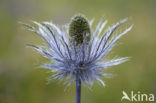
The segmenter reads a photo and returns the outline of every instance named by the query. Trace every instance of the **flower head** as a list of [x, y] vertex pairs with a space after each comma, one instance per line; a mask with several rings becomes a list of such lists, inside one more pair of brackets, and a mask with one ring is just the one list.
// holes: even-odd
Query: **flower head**
[[108, 53], [115, 45], [115, 44], [119, 39], [122, 36], [131, 30], [132, 26], [131, 26], [119, 34], [114, 36], [112, 35], [116, 29], [118, 27], [122, 24], [128, 20], [126, 19], [122, 20], [114, 25], [110, 27], [104, 32], [103, 31], [104, 28], [107, 23], [107, 21], [103, 21], [103, 17], [97, 25], [95, 31], [91, 30], [92, 24], [94, 20], [88, 21], [85, 17], [79, 14], [79, 15], [74, 16], [69, 25], [67, 26], [59, 27], [51, 22], [41, 22], [41, 23], [34, 21], [32, 22], [38, 26], [38, 28], [25, 24], [29, 29], [30, 30], [36, 33], [42, 37], [47, 44], [48, 45], [40, 46], [31, 46], [38, 51], [45, 57], [51, 60], [51, 63], [42, 65], [43, 68], [47, 68], [51, 70], [51, 72], [54, 72], [55, 74], [51, 76], [51, 78], [63, 80], [65, 79], [70, 82], [67, 82], [70, 84], [78, 78], [84, 85], [87, 84], [93, 85], [94, 81], [98, 81], [105, 85], [103, 81], [102, 82], [101, 77], [106, 76], [107, 76], [107, 73], [106, 73], [101, 70], [124, 62], [127, 61], [127, 57], [108, 60], [104, 59]]
[[82, 44], [84, 40], [84, 37], [86, 37], [86, 43], [90, 40], [90, 36], [91, 32], [89, 23], [87, 19], [84, 15], [80, 14], [76, 15], [72, 18], [72, 19], [69, 25], [69, 33], [71, 40], [72, 43], [72, 38], [76, 43], [76, 45]]

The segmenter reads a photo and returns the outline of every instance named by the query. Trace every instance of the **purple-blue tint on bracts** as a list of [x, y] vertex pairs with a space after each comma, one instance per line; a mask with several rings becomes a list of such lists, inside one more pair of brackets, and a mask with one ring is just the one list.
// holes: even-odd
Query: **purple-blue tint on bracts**
[[[115, 46], [115, 44], [119, 39], [121, 37], [129, 31], [130, 31], [133, 25], [128, 28], [127, 28], [122, 32], [118, 34], [113, 34], [114, 32], [119, 26], [127, 21], [127, 19], [122, 20], [104, 31], [104, 28], [107, 23], [107, 21], [103, 21], [103, 17], [98, 24], [95, 30], [90, 30], [93, 32], [90, 34], [86, 34], [86, 36], [91, 36], [90, 42], [86, 44], [85, 40], [85, 36], [83, 41], [84, 41], [81, 45], [77, 46], [74, 40], [71, 40], [74, 42], [69, 42], [68, 25], [67, 25], [60, 27], [56, 25], [51, 22], [42, 22], [40, 23], [35, 21], [32, 22], [38, 26], [37, 28], [27, 24], [23, 24], [28, 27], [28, 30], [32, 31], [41, 36], [46, 43], [47, 45], [40, 46], [36, 46], [32, 45], [30, 45], [45, 57], [49, 59], [52, 63], [45, 64], [40, 67], [46, 68], [51, 70], [50, 71], [56, 73], [49, 78], [55, 79], [64, 80], [68, 87], [74, 81], [76, 81], [76, 89], [77, 93], [76, 95], [77, 99], [77, 103], [80, 103], [80, 94], [81, 86], [80, 88], [81, 82], [85, 87], [86, 83], [88, 85], [93, 85], [94, 81], [99, 81], [103, 86], [105, 85], [101, 78], [107, 76], [107, 73], [105, 73], [101, 70], [112, 66], [117, 65], [124, 62], [128, 60], [128, 58], [127, 57], [121, 58], [114, 58], [110, 60], [107, 60], [106, 56], [111, 49]], [[90, 21], [90, 27], [93, 27], [92, 26], [94, 19]]]

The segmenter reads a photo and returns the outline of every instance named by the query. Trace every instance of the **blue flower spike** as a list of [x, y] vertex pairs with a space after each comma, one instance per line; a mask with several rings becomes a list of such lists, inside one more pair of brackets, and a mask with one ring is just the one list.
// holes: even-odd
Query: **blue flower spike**
[[88, 85], [92, 86], [95, 81], [101, 82], [100, 83], [104, 86], [106, 85], [105, 84], [101, 78], [103, 77], [107, 77], [109, 75], [103, 71], [102, 70], [107, 68], [113, 66], [120, 64], [127, 61], [129, 57], [118, 58], [114, 58], [110, 60], [105, 59], [108, 53], [109, 53], [116, 44], [116, 43], [119, 39], [121, 37], [125, 34], [132, 29], [133, 25], [132, 25], [119, 34], [117, 35], [113, 35], [114, 32], [119, 26], [127, 21], [127, 18], [122, 20], [118, 22], [114, 25], [110, 27], [103, 32], [105, 27], [107, 23], [107, 20], [103, 22], [103, 17], [97, 25], [94, 31], [92, 28], [91, 30], [94, 19], [89, 22], [85, 16], [81, 14], [77, 14], [72, 18], [70, 24], [59, 27], [51, 22], [44, 22], [38, 23], [40, 22], [33, 21], [33, 23], [37, 25], [37, 28], [34, 27], [30, 25], [22, 23], [29, 28], [27, 29], [34, 32], [40, 36], [41, 36], [44, 41], [45, 41], [47, 45], [41, 46], [37, 46], [31, 45], [31, 47], [38, 51], [38, 52], [46, 58], [48, 58], [51, 62], [52, 63], [45, 64], [40, 67], [48, 69], [54, 74], [49, 78], [54, 79], [59, 79], [59, 80], [67, 82], [67, 86], [71, 85], [74, 81], [76, 84], [76, 103], [80, 103], [81, 101], [81, 85], [83, 84], [84, 86]]

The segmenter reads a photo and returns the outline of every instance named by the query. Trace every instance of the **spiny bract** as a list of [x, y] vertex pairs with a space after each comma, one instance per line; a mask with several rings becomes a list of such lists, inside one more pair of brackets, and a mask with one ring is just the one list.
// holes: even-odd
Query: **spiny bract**
[[[69, 85], [78, 78], [85, 85], [91, 85], [95, 82], [93, 81], [98, 81], [104, 85], [105, 85], [103, 81], [102, 82], [101, 77], [106, 76], [107, 76], [107, 73], [105, 73], [101, 70], [112, 66], [117, 65], [124, 62], [128, 59], [127, 57], [121, 58], [115, 58], [110, 60], [106, 60], [105, 58], [108, 53], [115, 45], [116, 41], [118, 41], [120, 37], [127, 33], [129, 31], [130, 31], [133, 25], [128, 28], [119, 34], [117, 35], [112, 36], [113, 33], [116, 29], [118, 27], [122, 24], [128, 20], [126, 19], [122, 20], [114, 25], [110, 27], [104, 32], [102, 32], [104, 28], [107, 23], [107, 21], [103, 21], [103, 17], [100, 21], [93, 32], [91, 29], [94, 19], [92, 19], [89, 23], [82, 17], [84, 16], [76, 16], [72, 19], [75, 20], [79, 19], [79, 22], [71, 22], [74, 23], [81, 23], [79, 24], [72, 24], [60, 27], [59, 27], [51, 22], [41, 22], [41, 23], [34, 21], [32, 22], [38, 26], [38, 28], [36, 28], [30, 25], [26, 24], [23, 24], [28, 27], [29, 30], [34, 32], [42, 37], [47, 44], [48, 45], [40, 46], [36, 46], [32, 45], [32, 47], [38, 51], [45, 57], [51, 60], [51, 63], [42, 65], [41, 67], [50, 69], [50, 71], [56, 73], [49, 78], [64, 80], [68, 81], [68, 85]], [[76, 39], [75, 36], [75, 32], [77, 36], [78, 35], [83, 35], [83, 37], [76, 36]], [[70, 42], [69, 38], [71, 38], [73, 42]], [[80, 25], [80, 28], [76, 27]], [[77, 43], [79, 43], [79, 46], [77, 46]], [[81, 34], [77, 34], [79, 31], [80, 33]], [[89, 38], [88, 35], [92, 37]], [[86, 40], [88, 41], [86, 44]]]

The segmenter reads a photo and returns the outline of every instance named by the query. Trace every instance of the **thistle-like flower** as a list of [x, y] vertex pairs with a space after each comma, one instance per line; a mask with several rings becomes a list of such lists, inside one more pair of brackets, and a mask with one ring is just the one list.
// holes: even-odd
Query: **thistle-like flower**
[[60, 27], [56, 25], [51, 22], [41, 22], [41, 23], [34, 21], [32, 22], [38, 26], [38, 28], [25, 24], [24, 25], [28, 27], [29, 30], [34, 32], [41, 36], [47, 44], [48, 45], [40, 46], [36, 46], [32, 45], [32, 47], [38, 51], [45, 57], [49, 59], [50, 59], [51, 63], [42, 65], [43, 68], [47, 68], [51, 70], [51, 72], [52, 72], [56, 73], [49, 78], [69, 81], [68, 82], [68, 86], [69, 85], [75, 81], [78, 94], [77, 95], [77, 103], [80, 103], [80, 97], [81, 81], [83, 85], [92, 85], [95, 81], [99, 81], [103, 86], [105, 85], [101, 77], [103, 77], [107, 76], [107, 73], [106, 73], [101, 70], [124, 62], [128, 60], [128, 58], [127, 57], [121, 58], [116, 58], [109, 60], [105, 59], [105, 58], [108, 53], [115, 45], [115, 44], [119, 39], [122, 36], [131, 30], [132, 26], [131, 26], [119, 34], [114, 36], [112, 35], [117, 28], [119, 26], [127, 21], [127, 19], [122, 20], [110, 27], [104, 32], [103, 31], [104, 28], [107, 23], [107, 21], [103, 21], [103, 17], [100, 21], [96, 27], [97, 28], [93, 31], [91, 28], [94, 20], [93, 18], [89, 23], [85, 16], [79, 14], [75, 16], [74, 16], [71, 21], [69, 25], [67, 25]]

